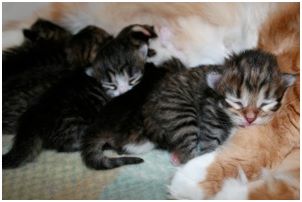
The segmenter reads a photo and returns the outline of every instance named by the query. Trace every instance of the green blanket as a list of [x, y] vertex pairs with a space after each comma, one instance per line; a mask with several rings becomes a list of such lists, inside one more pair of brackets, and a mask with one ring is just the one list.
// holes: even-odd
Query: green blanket
[[[156, 150], [140, 156], [146, 161], [138, 165], [131, 165], [122, 167], [115, 169], [103, 171], [96, 171], [88, 169], [83, 165], [79, 153], [58, 153], [51, 151], [44, 151], [35, 162], [26, 165], [17, 169], [3, 170], [2, 175], [2, 195], [3, 199], [126, 199], [168, 199], [167, 186], [176, 169], [175, 167], [170, 164], [168, 152]], [[3, 135], [3, 153], [6, 153], [10, 147], [13, 136], [9, 135]]]

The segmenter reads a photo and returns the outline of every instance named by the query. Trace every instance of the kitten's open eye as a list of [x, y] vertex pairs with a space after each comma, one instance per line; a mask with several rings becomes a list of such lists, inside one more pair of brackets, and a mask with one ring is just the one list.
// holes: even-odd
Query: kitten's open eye
[[117, 86], [115, 84], [111, 83], [103, 82], [102, 85], [104, 88], [112, 90], [116, 90], [117, 88]]
[[133, 85], [132, 86], [136, 84], [141, 80], [142, 76], [143, 75], [135, 75], [129, 79], [129, 85]]

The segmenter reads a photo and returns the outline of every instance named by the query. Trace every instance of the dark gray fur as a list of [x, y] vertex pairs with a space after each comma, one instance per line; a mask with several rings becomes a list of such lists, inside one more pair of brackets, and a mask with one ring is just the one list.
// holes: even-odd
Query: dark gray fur
[[4, 77], [3, 82], [2, 125], [4, 134], [11, 134], [16, 132], [17, 122], [18, 118], [44, 93], [51, 87], [73, 71], [77, 69], [82, 69], [88, 65], [92, 65], [92, 58], [87, 58], [87, 55], [93, 56], [92, 51], [107, 39], [111, 38], [108, 33], [101, 29], [93, 26], [89, 26], [73, 36], [66, 30], [48, 21], [42, 20], [38, 20], [30, 29], [24, 30], [25, 41], [21, 46], [12, 48], [8, 50], [3, 51], [3, 71]]
[[[100, 110], [111, 98], [102, 86], [103, 79], [98, 75], [98, 71], [103, 71], [104, 75], [108, 71], [115, 72], [119, 67], [121, 71], [127, 70], [131, 76], [132, 72], [143, 71], [145, 58], [140, 53], [139, 47], [148, 43], [149, 36], [143, 39], [139, 36], [132, 36], [131, 26], [124, 29], [115, 39], [111, 39], [103, 43], [100, 48], [92, 51], [96, 58], [92, 64], [93, 72], [92, 76], [86, 75], [85, 70], [81, 69], [72, 72], [49, 90], [33, 105], [22, 115], [18, 123], [18, 128], [12, 149], [8, 153], [3, 156], [3, 168], [14, 168], [22, 165], [35, 159], [37, 155], [41, 152], [43, 148], [50, 149], [54, 149], [60, 152], [70, 152], [80, 150], [80, 140], [89, 124], [91, 124]], [[90, 59], [90, 56], [86, 57], [87, 50], [91, 50], [91, 46], [96, 45], [92, 42], [84, 50], [80, 43], [77, 47], [82, 49], [85, 57]], [[84, 37], [85, 40], [91, 41], [91, 37]], [[71, 49], [70, 53], [74, 53]]]

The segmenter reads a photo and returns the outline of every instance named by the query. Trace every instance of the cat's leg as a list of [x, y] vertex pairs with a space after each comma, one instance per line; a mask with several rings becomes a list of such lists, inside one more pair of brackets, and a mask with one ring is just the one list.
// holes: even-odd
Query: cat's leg
[[[256, 127], [247, 129], [236, 135], [228, 142], [224, 145], [212, 152], [193, 159], [179, 169], [172, 180], [170, 188], [170, 193], [173, 198], [182, 199], [247, 199], [249, 196], [249, 185], [245, 179], [252, 180], [258, 179], [261, 175], [264, 168], [270, 169], [274, 166], [278, 165], [283, 158], [288, 154], [289, 142], [284, 135], [280, 136], [282, 139], [276, 137], [276, 132], [272, 130], [271, 132], [265, 127]], [[283, 140], [285, 142], [280, 144]]]
[[[179, 169], [173, 178], [169, 190], [172, 197], [178, 199], [210, 199], [214, 197], [220, 191], [224, 193], [215, 197], [222, 199], [245, 199], [247, 196], [247, 187], [241, 186], [246, 182], [240, 178], [242, 178], [239, 171], [244, 167], [242, 167], [245, 163], [247, 169], [249, 169], [249, 164], [247, 163], [252, 163], [252, 161], [249, 162], [248, 156], [246, 159], [239, 156], [227, 157], [224, 153], [224, 151], [218, 148], [218, 149], [212, 152], [203, 155], [193, 159]], [[239, 191], [234, 195], [229, 195], [229, 191], [230, 187], [243, 188]], [[249, 172], [251, 175], [255, 170], [250, 166], [251, 170]], [[221, 189], [224, 188], [225, 190]]]
[[299, 159], [300, 149], [298, 148], [291, 151], [282, 162], [282, 163], [273, 169], [262, 169], [259, 177], [251, 181], [247, 180], [244, 170], [239, 170], [239, 176], [235, 178], [231, 178], [225, 179], [222, 185], [221, 190], [211, 199], [233, 199], [268, 200], [272, 200], [299, 199], [300, 181], [300, 161]]
[[29, 134], [25, 133], [28, 131], [23, 131], [23, 134], [19, 133], [15, 136], [13, 145], [10, 151], [2, 156], [2, 167], [3, 169], [16, 168], [25, 164], [25, 163], [33, 161], [39, 154], [42, 150], [42, 139], [37, 135], [33, 134]]
[[[248, 198], [254, 200], [260, 199], [265, 200], [270, 200], [272, 199], [277, 200], [284, 199], [282, 200], [288, 199], [286, 200], [292, 199], [296, 200], [300, 198], [300, 148], [296, 148], [288, 154], [279, 166], [272, 170], [263, 170], [262, 174], [259, 179], [251, 182], [247, 185], [248, 189]], [[234, 192], [237, 190], [231, 190]]]

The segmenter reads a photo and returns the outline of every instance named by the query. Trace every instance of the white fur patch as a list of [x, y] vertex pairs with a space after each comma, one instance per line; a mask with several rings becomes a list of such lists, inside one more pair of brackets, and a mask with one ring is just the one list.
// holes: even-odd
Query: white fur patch
[[85, 72], [87, 76], [93, 77], [94, 71], [95, 70], [91, 67], [87, 67], [89, 68], [86, 68]]
[[273, 108], [278, 104], [278, 102], [273, 100], [274, 101], [269, 102], [269, 103], [262, 107], [262, 109], [264, 112], [268, 112], [269, 111]]
[[155, 146], [154, 144], [148, 141], [142, 144], [128, 144], [124, 146], [124, 149], [128, 152], [132, 154], [141, 154], [149, 151], [153, 149]]
[[115, 78], [116, 80], [117, 88], [115, 92], [116, 93], [115, 96], [121, 95], [122, 94], [128, 91], [132, 88], [129, 84], [129, 80], [128, 76], [123, 75], [119, 74], [118, 75], [117, 74]]
[[248, 181], [244, 172], [242, 169], [240, 169], [238, 178], [230, 178], [225, 180], [223, 184], [222, 189], [211, 199], [220, 200], [244, 200], [248, 199]]
[[225, 101], [233, 107], [233, 108], [238, 110], [241, 109], [241, 106], [235, 102], [230, 99], [226, 98]]
[[207, 168], [211, 165], [215, 158], [217, 151], [213, 151], [215, 152], [208, 153], [198, 157], [191, 160], [186, 164], [178, 169], [178, 170], [174, 176], [169, 187], [169, 192], [172, 198], [177, 199], [203, 199], [204, 195], [202, 189], [199, 185], [200, 182], [204, 180], [207, 174]]

